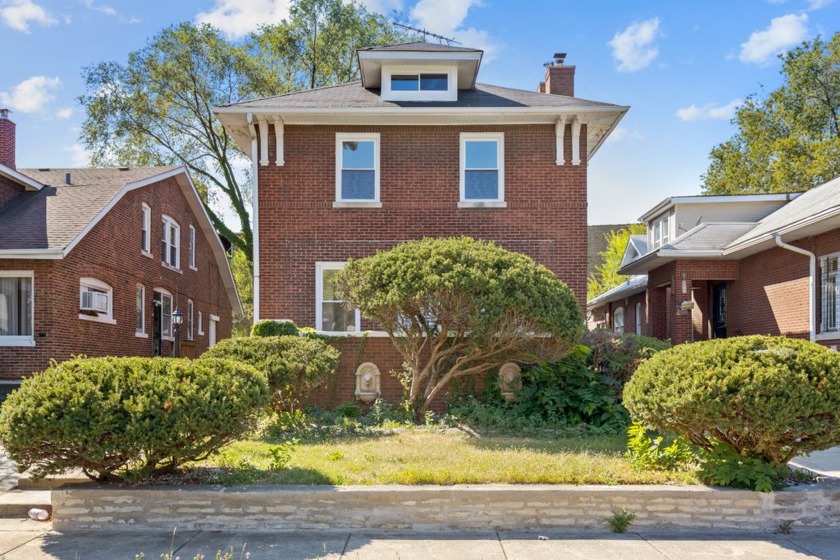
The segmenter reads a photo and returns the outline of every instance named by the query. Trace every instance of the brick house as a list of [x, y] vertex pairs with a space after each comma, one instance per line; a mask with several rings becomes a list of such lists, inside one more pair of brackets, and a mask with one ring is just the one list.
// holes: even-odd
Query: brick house
[[425, 43], [359, 49], [361, 81], [223, 106], [214, 111], [252, 161], [257, 190], [254, 194], [255, 251], [254, 305], [256, 319], [289, 319], [300, 325], [343, 337], [341, 374], [332, 399], [352, 400], [359, 361], [373, 363], [382, 374], [382, 396], [393, 401], [402, 391], [387, 372], [400, 369], [402, 361], [385, 335], [356, 312], [345, 310], [333, 292], [330, 278], [348, 258], [364, 257], [404, 241], [426, 237], [466, 235], [495, 241], [506, 248], [526, 254], [548, 267], [569, 285], [581, 302], [585, 300], [587, 255], [587, 164], [628, 108], [574, 97], [574, 68], [559, 58], [549, 66], [537, 92], [476, 84], [483, 51]]
[[631, 329], [676, 343], [737, 335], [766, 334], [808, 338], [835, 348], [840, 341], [840, 281], [840, 177], [804, 193], [727, 196], [670, 197], [640, 218], [648, 227], [648, 236], [628, 245], [620, 273], [636, 275], [627, 283], [588, 303], [590, 324]]
[[183, 315], [181, 356], [197, 356], [217, 340], [230, 335], [233, 313], [243, 313], [226, 255], [184, 167], [85, 169], [17, 169], [15, 165], [15, 125], [8, 117], [8, 110], [0, 113], [0, 379], [11, 382], [48, 366], [50, 359], [63, 360], [75, 355], [172, 355], [174, 341], [172, 315], [178, 309]]

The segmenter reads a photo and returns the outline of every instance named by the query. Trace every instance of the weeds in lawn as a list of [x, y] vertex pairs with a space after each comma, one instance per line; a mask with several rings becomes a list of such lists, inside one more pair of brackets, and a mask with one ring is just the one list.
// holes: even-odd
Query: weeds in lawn
[[291, 461], [294, 450], [299, 443], [298, 439], [293, 438], [276, 445], [269, 447], [268, 451], [271, 458], [269, 465], [269, 470], [276, 472], [287, 468]]
[[619, 511], [615, 511], [612, 516], [608, 518], [606, 522], [609, 524], [614, 533], [625, 533], [636, 517], [635, 513], [629, 511], [625, 508], [623, 508]]

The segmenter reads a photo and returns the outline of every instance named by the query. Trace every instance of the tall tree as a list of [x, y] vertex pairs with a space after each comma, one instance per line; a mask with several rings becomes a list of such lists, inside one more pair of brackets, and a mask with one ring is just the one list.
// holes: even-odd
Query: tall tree
[[[361, 4], [339, 0], [293, 0], [289, 18], [276, 25], [265, 26], [240, 43], [229, 42], [215, 27], [184, 23], [167, 28], [151, 39], [146, 47], [130, 54], [127, 63], [104, 62], [83, 69], [88, 92], [79, 99], [87, 112], [80, 139], [92, 153], [92, 164], [135, 166], [185, 164], [197, 185], [214, 225], [220, 233], [245, 254], [250, 267], [253, 262], [253, 244], [250, 217], [250, 181], [245, 156], [212, 113], [213, 107], [253, 98], [288, 92], [296, 89], [353, 80], [358, 74], [354, 48], [396, 41], [402, 37], [384, 17], [369, 14]], [[216, 212], [210, 202], [229, 207], [235, 217], [235, 226], [228, 225], [222, 212]]]
[[631, 235], [641, 235], [646, 233], [646, 228], [644, 224], [630, 224], [629, 227], [605, 233], [607, 247], [598, 254], [602, 260], [601, 264], [595, 267], [594, 274], [588, 279], [587, 290], [587, 300], [590, 300], [625, 282], [629, 277], [618, 273], [629, 239]]
[[817, 38], [781, 55], [784, 84], [763, 99], [753, 94], [737, 110], [733, 122], [739, 130], [731, 139], [714, 147], [711, 152], [709, 169], [703, 177], [704, 194], [764, 193], [807, 190], [840, 175], [840, 31], [827, 43]]

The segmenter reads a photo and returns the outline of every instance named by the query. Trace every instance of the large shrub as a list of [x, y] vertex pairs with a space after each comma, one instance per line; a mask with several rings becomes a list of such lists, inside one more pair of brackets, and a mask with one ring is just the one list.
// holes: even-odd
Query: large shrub
[[55, 365], [25, 381], [8, 397], [0, 413], [0, 440], [12, 459], [23, 468], [33, 467], [37, 477], [80, 467], [86, 475], [98, 481], [138, 480], [148, 476], [172, 471], [186, 461], [201, 460], [250, 429], [269, 396], [265, 375], [249, 366], [229, 361], [214, 359], [133, 358], [78, 358]]
[[272, 394], [271, 406], [277, 413], [293, 410], [316, 388], [327, 382], [336, 372], [340, 355], [338, 350], [318, 338], [293, 336], [233, 338], [222, 340], [202, 356], [235, 360], [252, 365], [266, 374]]
[[760, 459], [773, 466], [782, 466], [793, 457], [840, 444], [840, 354], [806, 341], [779, 337], [748, 336], [684, 344], [656, 354], [642, 364], [624, 390], [624, 403], [634, 419], [661, 432], [684, 435], [695, 445], [715, 456], [721, 456], [720, 444], [730, 448], [742, 457]]
[[595, 329], [584, 336], [583, 341], [591, 350], [588, 361], [592, 367], [613, 378], [622, 384], [627, 383], [642, 362], [656, 353], [671, 347], [670, 341], [663, 341], [652, 337], [628, 333], [619, 335], [612, 331], [604, 329]]
[[251, 336], [261, 337], [274, 336], [295, 336], [299, 334], [299, 330], [295, 323], [291, 321], [261, 320], [253, 324], [250, 333]]

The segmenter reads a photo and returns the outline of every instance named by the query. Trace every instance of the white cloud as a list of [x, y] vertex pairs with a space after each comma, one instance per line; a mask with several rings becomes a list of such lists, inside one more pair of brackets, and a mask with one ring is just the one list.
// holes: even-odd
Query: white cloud
[[59, 77], [33, 76], [23, 81], [12, 88], [11, 92], [0, 91], [0, 104], [8, 106], [23, 113], [30, 113], [38, 111], [55, 98], [53, 91], [63, 85]]
[[606, 139], [605, 143], [615, 143], [627, 140], [642, 140], [644, 137], [642, 133], [638, 131], [633, 131], [623, 127], [616, 127]]
[[361, 4], [370, 12], [372, 12], [387, 15], [393, 10], [398, 11], [402, 10], [403, 6], [403, 0], [361, 0]]
[[73, 112], [73, 108], [68, 107], [58, 109], [55, 114], [57, 118], [62, 119], [69, 119]]
[[659, 27], [660, 21], [657, 17], [648, 20], [632, 24], [623, 31], [616, 33], [608, 44], [613, 50], [612, 55], [618, 63], [617, 70], [624, 72], [634, 72], [645, 68], [650, 65], [658, 55], [658, 49], [654, 42], [660, 34]]
[[73, 167], [89, 167], [90, 153], [80, 144], [77, 143], [70, 146], [64, 146], [62, 149], [70, 154]]
[[112, 7], [106, 4], [95, 4], [93, 0], [81, 0], [84, 5], [89, 9], [103, 13], [110, 16], [118, 16], [117, 11]]
[[677, 117], [684, 121], [688, 122], [698, 120], [729, 120], [733, 118], [735, 111], [742, 102], [740, 99], [734, 99], [727, 104], [720, 106], [716, 106], [709, 104], [699, 107], [693, 104], [687, 107], [678, 109], [676, 113]]
[[45, 26], [55, 25], [58, 21], [39, 5], [30, 0], [0, 0], [0, 16], [8, 27], [26, 33], [30, 33], [30, 23], [36, 23]]
[[493, 40], [489, 33], [485, 30], [461, 27], [468, 14], [470, 8], [483, 6], [481, 0], [419, 0], [410, 13], [411, 19], [417, 26], [430, 32], [450, 38], [453, 38], [466, 47], [482, 49], [484, 52], [483, 61], [488, 62], [493, 60], [502, 46]]
[[803, 14], [790, 14], [772, 19], [769, 26], [764, 30], [753, 32], [745, 43], [742, 43], [739, 58], [741, 62], [761, 64], [765, 63], [772, 57], [792, 46], [802, 41], [807, 37], [808, 31], [807, 24], [809, 15]]
[[808, 5], [811, 10], [817, 10], [827, 6], [835, 0], [807, 0]]
[[200, 12], [196, 17], [197, 23], [209, 23], [222, 31], [230, 38], [239, 38], [258, 28], [261, 24], [278, 23], [289, 15], [291, 0], [217, 0], [212, 10], [208, 12]]

